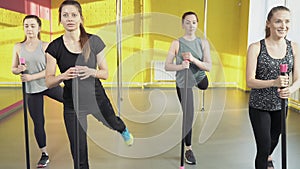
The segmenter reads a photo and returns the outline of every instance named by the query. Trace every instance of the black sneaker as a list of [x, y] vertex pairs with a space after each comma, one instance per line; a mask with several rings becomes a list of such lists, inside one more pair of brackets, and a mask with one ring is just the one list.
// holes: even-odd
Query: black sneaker
[[268, 160], [267, 166], [268, 168], [273, 169], [274, 169], [273, 161], [271, 159], [269, 162]]
[[41, 157], [37, 165], [37, 168], [45, 168], [49, 162], [49, 156], [45, 153], [43, 152]]
[[192, 151], [193, 150], [187, 150], [185, 153], [185, 160], [187, 164], [194, 165], [196, 164], [196, 160]]

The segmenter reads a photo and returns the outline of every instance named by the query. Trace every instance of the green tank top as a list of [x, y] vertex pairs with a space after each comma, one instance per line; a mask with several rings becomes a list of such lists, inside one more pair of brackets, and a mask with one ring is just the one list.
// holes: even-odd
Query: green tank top
[[[178, 53], [176, 56], [176, 64], [178, 65], [182, 64], [183, 60], [181, 53], [186, 52], [191, 52], [192, 55], [196, 58], [201, 61], [203, 61], [203, 54], [201, 42], [201, 39], [199, 38], [198, 37], [191, 41], [186, 40], [182, 37], [180, 38], [179, 39], [179, 48]], [[191, 88], [197, 84], [202, 80], [203, 80], [206, 75], [204, 70], [202, 70], [194, 64], [190, 63], [189, 71], [188, 76], [188, 82], [187, 87]], [[184, 88], [184, 82], [185, 70], [181, 70], [176, 72], [176, 85], [180, 88]]]

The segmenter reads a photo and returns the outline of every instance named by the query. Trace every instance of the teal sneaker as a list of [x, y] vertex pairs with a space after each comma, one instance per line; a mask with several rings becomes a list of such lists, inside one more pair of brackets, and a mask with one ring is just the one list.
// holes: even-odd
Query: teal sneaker
[[121, 134], [125, 142], [128, 146], [132, 146], [133, 144], [134, 139], [132, 135], [128, 130], [126, 127], [125, 129]]

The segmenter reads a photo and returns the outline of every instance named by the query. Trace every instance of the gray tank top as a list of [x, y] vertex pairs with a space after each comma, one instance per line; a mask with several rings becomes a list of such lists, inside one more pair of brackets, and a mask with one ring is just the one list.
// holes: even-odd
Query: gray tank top
[[[181, 53], [186, 52], [191, 52], [192, 55], [196, 58], [201, 61], [203, 61], [203, 54], [201, 42], [201, 39], [197, 37], [195, 40], [190, 41], [186, 40], [182, 37], [180, 38], [179, 39], [179, 48], [178, 53], [176, 56], [176, 63], [177, 65], [182, 64], [183, 60]], [[202, 70], [194, 64], [190, 62], [190, 65], [188, 73], [188, 82], [187, 87], [191, 88], [200, 82], [206, 76], [205, 71]], [[176, 83], [177, 87], [182, 88], [184, 88], [184, 86], [185, 70], [181, 70], [176, 72]]]
[[[25, 43], [21, 43], [20, 56], [18, 57], [25, 58], [26, 63], [27, 67], [26, 73], [29, 74], [34, 74], [42, 71], [45, 70], [46, 64], [45, 53], [43, 49], [42, 42], [40, 41], [35, 51], [28, 51], [25, 47]], [[26, 93], [38, 93], [43, 91], [47, 89], [45, 82], [45, 78], [40, 78], [42, 79], [37, 79], [32, 81], [26, 82]]]
[[[288, 74], [293, 70], [294, 60], [293, 52], [291, 44], [291, 41], [286, 40], [287, 48], [285, 57], [281, 59], [275, 59], [271, 57], [268, 53], [265, 43], [264, 39], [260, 41], [260, 52], [257, 59], [256, 75], [255, 76], [256, 79], [264, 80], [268, 80], [277, 79], [277, 78], [280, 74], [280, 64], [288, 64]], [[277, 87], [268, 87], [270, 88], [266, 88], [258, 89], [252, 88], [250, 92], [249, 102], [249, 106], [253, 108], [270, 111], [274, 111], [282, 109], [281, 108], [281, 100], [277, 91]]]

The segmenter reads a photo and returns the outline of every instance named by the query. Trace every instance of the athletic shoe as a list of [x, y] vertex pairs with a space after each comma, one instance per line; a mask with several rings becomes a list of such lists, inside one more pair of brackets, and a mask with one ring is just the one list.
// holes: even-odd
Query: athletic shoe
[[193, 150], [187, 150], [185, 153], [185, 160], [187, 164], [194, 165], [196, 164], [196, 160], [192, 151]]
[[128, 130], [126, 127], [125, 129], [121, 134], [125, 142], [128, 146], [132, 146], [134, 139], [132, 135]]
[[37, 168], [45, 168], [49, 162], [49, 156], [45, 153], [43, 152], [41, 157], [37, 165]]
[[268, 163], [267, 167], [273, 169], [274, 169], [273, 161], [272, 160], [268, 161], [267, 165]]

